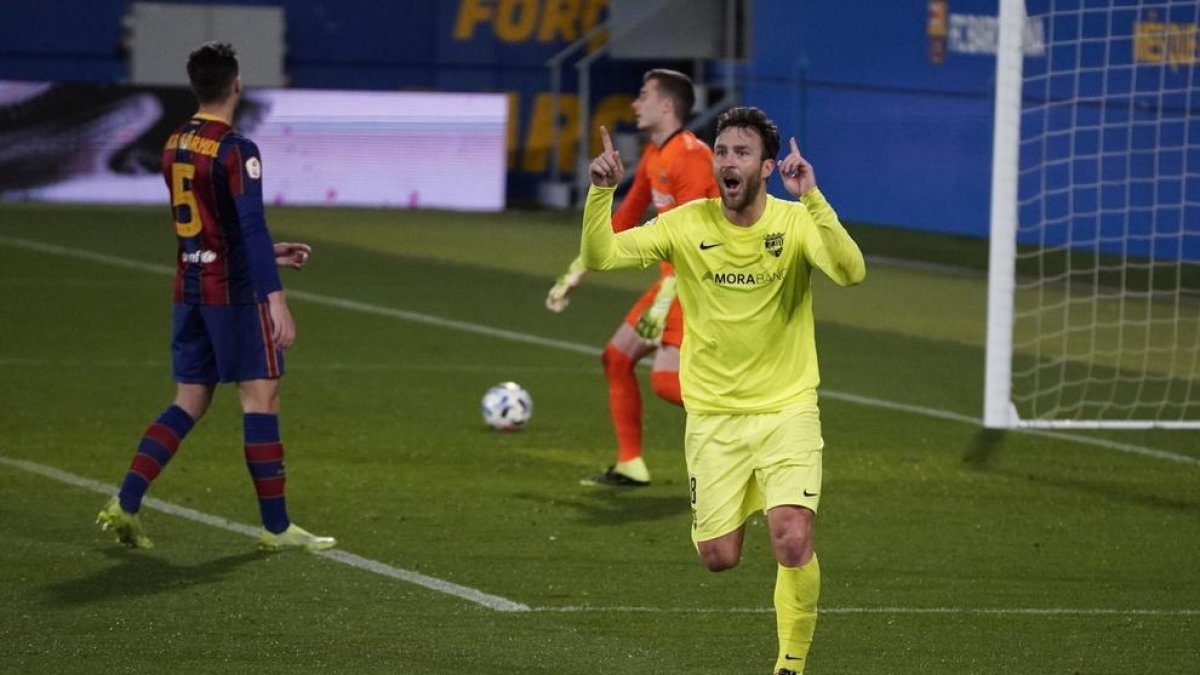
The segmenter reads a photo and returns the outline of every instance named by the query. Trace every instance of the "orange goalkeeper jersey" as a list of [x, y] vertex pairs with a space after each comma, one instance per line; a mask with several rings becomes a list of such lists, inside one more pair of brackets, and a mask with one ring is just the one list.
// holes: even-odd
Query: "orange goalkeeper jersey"
[[[713, 158], [711, 149], [690, 131], [681, 128], [665, 140], [661, 146], [648, 142], [645, 146], [635, 174], [633, 183], [625, 199], [612, 217], [613, 232], [621, 232], [641, 223], [647, 207], [653, 200], [657, 213], [661, 214], [695, 199], [716, 197], [720, 194], [713, 174]], [[673, 272], [669, 263], [663, 262], [660, 267], [664, 276]]]

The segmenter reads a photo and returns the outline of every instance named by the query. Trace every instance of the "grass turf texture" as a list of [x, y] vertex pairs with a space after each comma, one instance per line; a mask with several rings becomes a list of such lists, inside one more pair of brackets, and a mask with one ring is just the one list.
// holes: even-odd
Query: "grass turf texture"
[[[0, 663], [11, 672], [194, 672], [767, 673], [776, 649], [771, 604], [774, 568], [761, 519], [751, 520], [742, 567], [716, 576], [701, 569], [690, 547], [680, 412], [646, 394], [646, 456], [656, 482], [645, 490], [618, 492], [581, 488], [577, 481], [612, 460], [603, 376], [595, 356], [332, 306], [295, 296], [291, 303], [300, 338], [288, 358], [281, 423], [288, 454], [290, 510], [299, 525], [338, 537], [345, 551], [521, 602], [537, 611], [505, 614], [441, 593], [298, 552], [259, 555], [249, 538], [151, 510], [145, 516], [156, 550], [126, 552], [93, 527], [103, 496], [0, 463], [0, 536], [6, 544], [0, 594]], [[1190, 673], [1200, 667], [1200, 571], [1194, 563], [1200, 532], [1200, 466], [1022, 433], [987, 434], [971, 423], [841, 400], [844, 393], [975, 417], [980, 409], [985, 279], [981, 276], [875, 264], [865, 286], [845, 291], [820, 283], [815, 297], [823, 378], [826, 481], [816, 540], [823, 567], [822, 609], [809, 668], [811, 673]], [[164, 209], [0, 205], [0, 385], [0, 456], [36, 462], [116, 486], [143, 429], [168, 402], [170, 276], [19, 248], [15, 238], [169, 267], [174, 244]], [[578, 245], [576, 216], [277, 209], [268, 215], [277, 239], [308, 240], [316, 249], [308, 270], [284, 273], [288, 289], [574, 343], [599, 350], [651, 273], [592, 274], [563, 316], [546, 313], [541, 300]], [[249, 525], [258, 522], [252, 486], [244, 470], [236, 395], [226, 387], [150, 495]], [[928, 248], [933, 262], [977, 260], [978, 242], [852, 226], [867, 253], [915, 257]], [[478, 417], [478, 399], [489, 385], [511, 378], [527, 387], [536, 401], [531, 427], [515, 435], [488, 432]], [[1078, 434], [1200, 458], [1196, 432], [1134, 431]], [[1117, 610], [1115, 614], [1013, 614], [1014, 609]]]

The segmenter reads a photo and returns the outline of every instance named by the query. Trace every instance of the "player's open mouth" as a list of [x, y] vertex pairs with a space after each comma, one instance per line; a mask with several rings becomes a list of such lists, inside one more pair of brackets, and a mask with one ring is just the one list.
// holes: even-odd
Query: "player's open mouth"
[[722, 178], [721, 183], [726, 192], [737, 192], [741, 184], [740, 179], [736, 176], [730, 175]]

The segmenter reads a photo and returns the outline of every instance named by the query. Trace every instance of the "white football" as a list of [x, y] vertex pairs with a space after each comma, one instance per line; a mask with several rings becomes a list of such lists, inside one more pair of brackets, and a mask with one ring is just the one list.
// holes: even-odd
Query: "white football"
[[481, 404], [483, 418], [486, 424], [494, 429], [502, 431], [517, 431], [529, 422], [533, 411], [533, 404], [530, 394], [523, 388], [514, 382], [505, 382], [490, 388], [483, 397]]

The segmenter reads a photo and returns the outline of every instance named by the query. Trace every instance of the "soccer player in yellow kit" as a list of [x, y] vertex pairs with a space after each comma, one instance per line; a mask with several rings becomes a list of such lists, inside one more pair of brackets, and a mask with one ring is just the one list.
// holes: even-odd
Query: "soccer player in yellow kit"
[[713, 168], [721, 198], [697, 200], [660, 215], [642, 227], [614, 233], [610, 225], [611, 201], [625, 167], [603, 127], [604, 150], [590, 165], [591, 186], [584, 212], [581, 257], [590, 270], [648, 266], [663, 260], [673, 263], [685, 322], [680, 371], [682, 396], [687, 414], [685, 448], [692, 508], [692, 537], [704, 566], [713, 572], [733, 568], [740, 561], [745, 521], [754, 511], [765, 510], [778, 568], [774, 596], [779, 642], [776, 675], [802, 674], [815, 627], [820, 570], [811, 542], [821, 487], [823, 445], [816, 392], [819, 380], [812, 314], [811, 273], [816, 267], [841, 287], [861, 283], [866, 274], [863, 256], [816, 185], [814, 169], [801, 155], [793, 137], [788, 155], [778, 165], [786, 190], [800, 201], [769, 197], [764, 184], [776, 168], [780, 142], [778, 127], [758, 108], [742, 107], [729, 110], [718, 119]]

